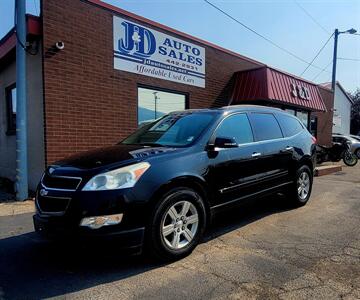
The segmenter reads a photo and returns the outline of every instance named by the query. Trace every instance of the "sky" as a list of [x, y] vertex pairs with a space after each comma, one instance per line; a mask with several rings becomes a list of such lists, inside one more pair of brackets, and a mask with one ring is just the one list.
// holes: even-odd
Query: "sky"
[[[224, 11], [262, 35], [309, 63], [329, 38], [336, 27], [342, 32], [354, 27], [360, 34], [360, 0], [221, 0], [209, 0]], [[104, 1], [134, 13], [226, 48], [269, 65], [299, 76], [306, 69], [307, 64], [294, 58], [246, 29], [209, 5], [203, 0], [104, 0]], [[360, 87], [360, 35], [340, 34], [338, 48], [338, 57], [352, 60], [339, 59], [337, 63], [337, 79], [347, 91], [353, 92]], [[301, 77], [319, 83], [331, 81], [331, 76], [333, 48], [333, 37], [313, 63], [322, 69], [328, 66], [326, 70], [319, 75], [320, 70], [310, 66]], [[13, 25], [14, 0], [0, 0], [0, 37], [4, 35]], [[39, 0], [27, 0], [27, 12], [34, 14], [39, 14]]]

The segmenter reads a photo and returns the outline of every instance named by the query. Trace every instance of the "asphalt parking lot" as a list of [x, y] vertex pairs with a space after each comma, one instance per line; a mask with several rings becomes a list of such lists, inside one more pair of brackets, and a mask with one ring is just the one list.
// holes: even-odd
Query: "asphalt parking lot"
[[337, 174], [316, 178], [311, 200], [306, 207], [291, 210], [286, 204], [286, 198], [279, 196], [259, 200], [219, 216], [208, 232], [204, 241], [188, 258], [169, 264], [158, 264], [144, 257], [131, 256], [96, 245], [50, 244], [41, 242], [33, 232], [31, 217], [33, 213], [26, 213], [21, 209], [8, 209], [6, 213], [0, 214], [0, 299], [35, 299], [56, 297], [70, 299], [214, 299], [222, 298], [245, 299], [360, 299], [360, 165], [353, 168], [345, 168]]

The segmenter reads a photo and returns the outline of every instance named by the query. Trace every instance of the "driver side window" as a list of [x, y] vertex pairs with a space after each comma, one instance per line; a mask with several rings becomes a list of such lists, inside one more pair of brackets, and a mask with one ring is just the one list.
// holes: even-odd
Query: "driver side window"
[[224, 119], [218, 128], [216, 132], [216, 137], [223, 137], [234, 138], [237, 144], [241, 144], [253, 142], [254, 140], [252, 131], [247, 115], [243, 113], [239, 114], [235, 114], [228, 117]]

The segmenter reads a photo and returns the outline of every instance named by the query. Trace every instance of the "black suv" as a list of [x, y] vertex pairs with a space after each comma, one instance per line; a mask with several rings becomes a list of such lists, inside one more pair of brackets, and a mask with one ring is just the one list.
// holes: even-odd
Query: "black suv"
[[288, 199], [296, 206], [306, 205], [311, 193], [315, 163], [315, 140], [300, 121], [295, 117], [281, 110], [266, 107], [241, 105], [215, 109], [189, 110], [172, 113], [142, 127], [123, 141], [116, 145], [76, 155], [56, 163], [47, 168], [39, 184], [36, 195], [36, 213], [34, 217], [35, 230], [48, 236], [69, 236], [99, 238], [117, 237], [122, 246], [136, 248], [145, 245], [155, 254], [164, 259], [175, 259], [189, 254], [199, 242], [212, 215], [217, 211], [248, 199], [282, 191], [288, 193]]

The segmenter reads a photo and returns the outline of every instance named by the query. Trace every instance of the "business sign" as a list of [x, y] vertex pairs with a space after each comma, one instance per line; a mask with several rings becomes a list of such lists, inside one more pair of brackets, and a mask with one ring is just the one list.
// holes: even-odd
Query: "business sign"
[[126, 71], [134, 73], [200, 87], [205, 87], [205, 50], [204, 48], [157, 31], [127, 20], [120, 17], [114, 16], [113, 21], [114, 64], [115, 69]]
[[300, 99], [307, 100], [311, 100], [310, 92], [308, 88], [299, 84], [291, 83], [290, 85], [291, 91], [291, 95], [294, 97], [299, 97]]

